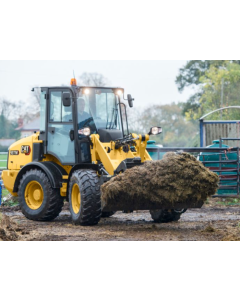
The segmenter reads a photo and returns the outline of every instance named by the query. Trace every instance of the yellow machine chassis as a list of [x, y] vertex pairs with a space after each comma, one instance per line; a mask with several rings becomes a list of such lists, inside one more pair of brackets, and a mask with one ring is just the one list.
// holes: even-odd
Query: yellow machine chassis
[[[110, 176], [115, 175], [115, 171], [122, 161], [139, 157], [142, 162], [149, 160], [152, 160], [150, 156], [146, 150], [147, 142], [149, 139], [149, 135], [140, 135], [132, 134], [135, 141], [135, 152], [130, 151], [124, 153], [123, 146], [117, 149], [114, 141], [107, 143], [102, 143], [98, 134], [92, 134], [90, 137], [92, 143], [91, 148], [92, 163], [97, 165], [99, 160], [100, 161]], [[25, 155], [21, 150], [22, 145], [29, 145], [32, 150], [33, 148], [33, 143], [43, 143], [39, 138], [39, 131], [37, 133], [29, 137], [20, 140], [16, 142], [9, 148], [8, 169], [3, 171], [2, 174], [3, 181], [5, 186], [12, 195], [17, 196], [17, 193], [13, 192], [14, 184], [20, 169], [32, 161], [32, 155]], [[46, 154], [42, 160], [42, 162], [47, 161], [51, 161], [56, 163], [62, 167], [69, 175], [73, 166], [67, 165], [62, 165], [58, 159], [52, 155]], [[63, 182], [59, 192], [63, 198], [67, 195], [67, 185], [68, 175], [62, 175]], [[33, 193], [30, 198], [34, 200], [29, 200], [29, 207], [36, 207], [32, 209], [37, 209], [38, 205], [33, 201], [37, 201], [34, 197]], [[11, 155], [11, 150], [15, 150], [19, 151], [19, 155]], [[31, 190], [30, 186], [28, 190]], [[76, 206], [76, 212], [77, 210], [77, 204]]]

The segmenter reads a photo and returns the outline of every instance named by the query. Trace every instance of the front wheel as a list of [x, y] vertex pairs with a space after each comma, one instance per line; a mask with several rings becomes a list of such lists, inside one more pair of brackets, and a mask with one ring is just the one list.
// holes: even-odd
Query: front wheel
[[98, 224], [102, 214], [101, 209], [101, 201], [100, 186], [99, 179], [97, 173], [93, 170], [87, 169], [85, 170], [78, 170], [74, 172], [70, 180], [69, 187], [69, 204], [72, 220], [76, 225], [94, 225]]
[[179, 220], [182, 214], [183, 213], [187, 210], [186, 209], [180, 210], [175, 210], [171, 209], [173, 210], [150, 210], [150, 213], [152, 218], [155, 223], [166, 223], [170, 222], [177, 221]]

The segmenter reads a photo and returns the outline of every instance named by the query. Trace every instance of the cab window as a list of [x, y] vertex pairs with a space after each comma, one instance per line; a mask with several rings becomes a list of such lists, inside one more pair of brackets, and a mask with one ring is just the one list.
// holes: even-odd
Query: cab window
[[64, 107], [62, 103], [62, 93], [65, 93], [61, 91], [53, 91], [51, 92], [50, 93], [50, 108], [49, 121], [52, 122], [71, 122], [71, 124], [73, 120], [72, 115], [72, 105], [68, 107]]

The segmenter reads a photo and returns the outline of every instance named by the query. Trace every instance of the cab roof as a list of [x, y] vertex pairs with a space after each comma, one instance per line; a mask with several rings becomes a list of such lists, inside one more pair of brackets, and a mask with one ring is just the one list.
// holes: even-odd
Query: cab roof
[[[101, 89], [120, 89], [124, 90], [123, 89], [122, 87], [107, 87], [103, 86], [105, 87], [97, 86], [43, 86], [39, 88], [55, 88], [53, 89], [58, 88], [71, 88], [69, 89], [75, 88], [79, 88], [77, 89], [84, 88], [94, 88], [98, 89], [96, 88]], [[40, 87], [36, 87], [34, 88], [38, 88]]]

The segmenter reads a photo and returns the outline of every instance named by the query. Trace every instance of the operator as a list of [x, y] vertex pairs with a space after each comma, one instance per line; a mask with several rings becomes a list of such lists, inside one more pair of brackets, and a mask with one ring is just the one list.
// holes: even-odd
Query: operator
[[83, 127], [84, 123], [90, 118], [92, 117], [88, 114], [88, 113], [84, 111], [85, 107], [85, 100], [83, 98], [79, 98], [78, 101], [78, 124], [79, 129]]

